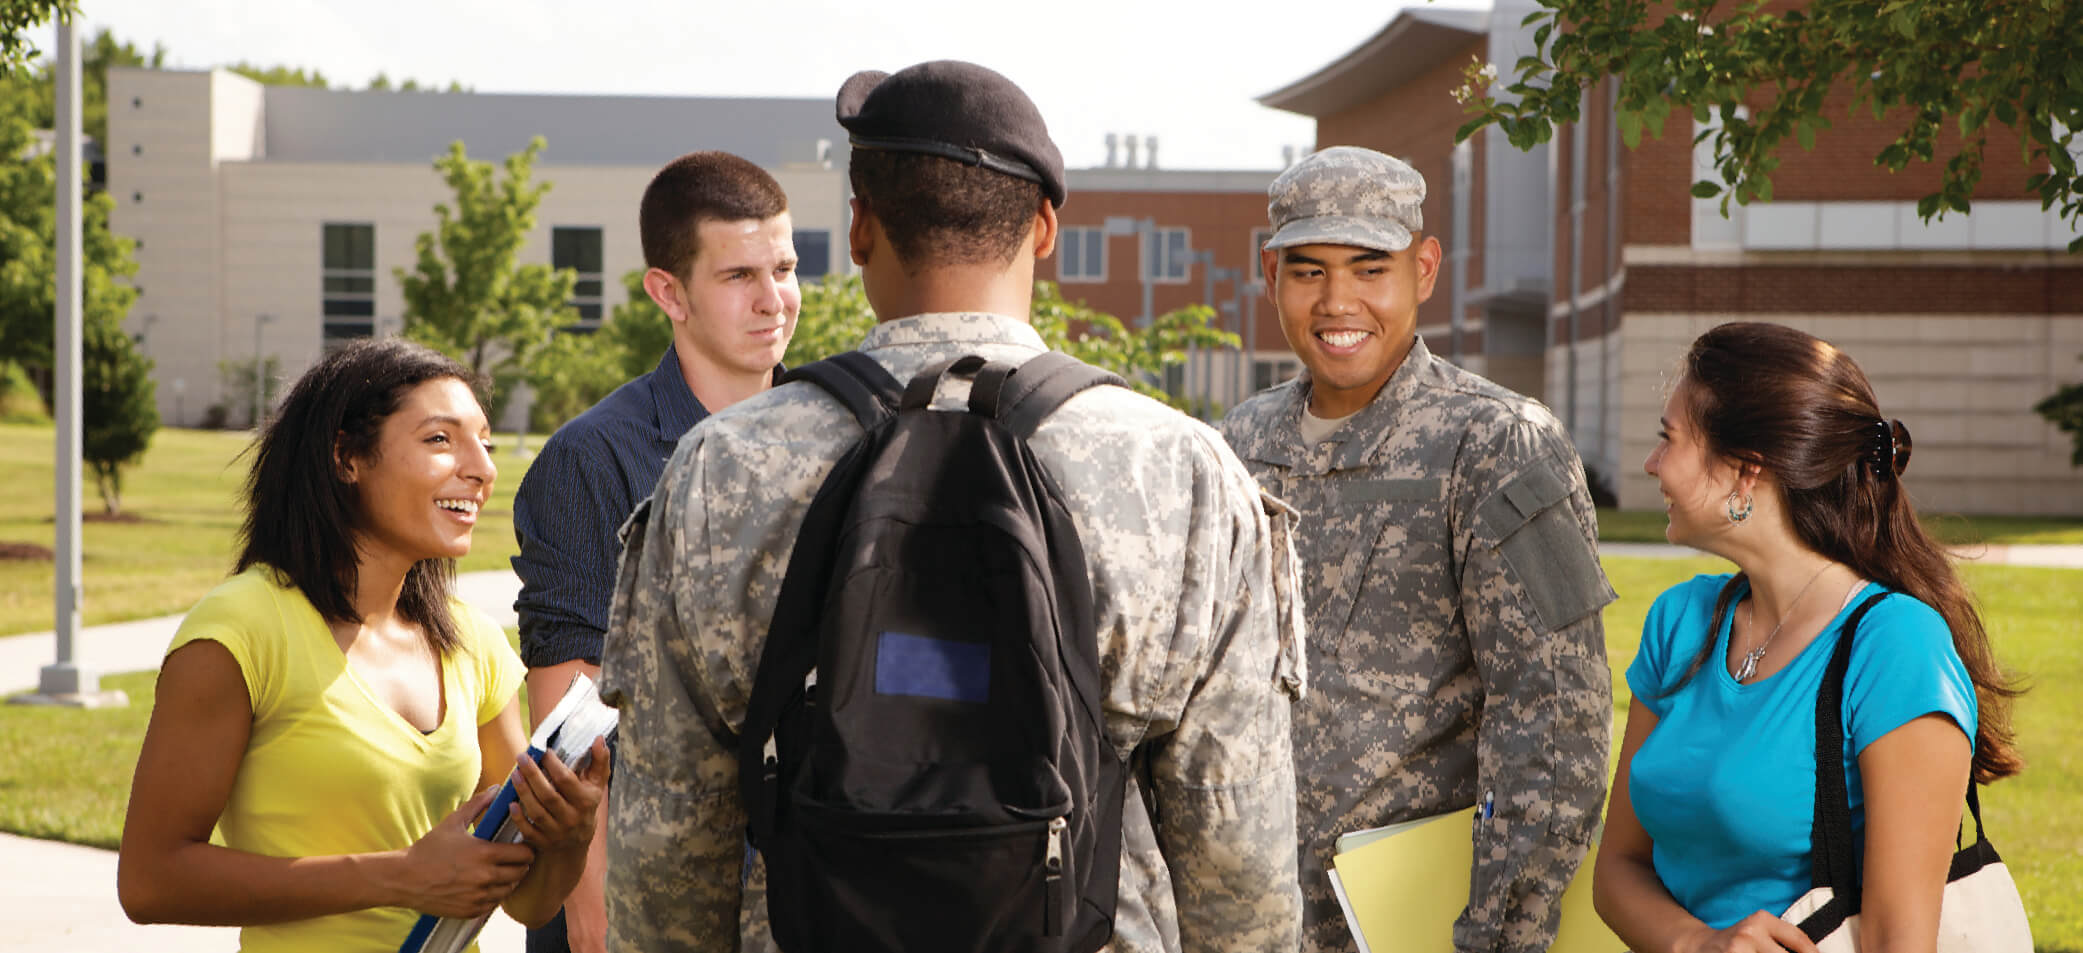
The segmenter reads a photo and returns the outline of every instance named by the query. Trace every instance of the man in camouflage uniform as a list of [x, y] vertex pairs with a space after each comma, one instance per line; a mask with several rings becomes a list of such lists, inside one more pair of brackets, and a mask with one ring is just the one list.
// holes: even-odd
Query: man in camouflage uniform
[[[1300, 931], [1289, 710], [1302, 678], [1288, 511], [1263, 496], [1215, 431], [1124, 388], [1098, 387], [1073, 397], [1043, 423], [1029, 443], [1059, 485], [1088, 558], [1097, 623], [1107, 735], [1123, 755], [1140, 748], [1144, 766], [1127, 794], [1119, 904], [1112, 951], [1295, 951]], [[752, 677], [804, 512], [829, 470], [861, 433], [850, 414], [823, 390], [797, 381], [747, 399], [699, 423], [678, 446], [651, 501], [631, 520], [603, 665], [606, 697], [622, 709], [621, 738], [608, 827], [610, 948], [652, 951], [738, 949], [741, 910], [748, 949], [771, 949], [756, 870], [748, 888], [739, 877], [745, 823], [733, 737], [743, 721]], [[851, 254], [881, 322], [860, 347], [902, 381], [935, 362], [967, 354], [1018, 363], [1046, 349], [1027, 321], [1036, 260], [1053, 252], [1064, 189], [1061, 158], [1031, 101], [1004, 77], [970, 64], [940, 62], [850, 78], [838, 95], [838, 117], [853, 137]], [[961, 407], [968, 388], [949, 384], [934, 406]]]
[[1261, 261], [1288, 342], [1306, 368], [1302, 377], [1242, 402], [1222, 423], [1223, 434], [1265, 488], [1298, 509], [1313, 685], [1294, 717], [1306, 950], [1355, 949], [1326, 875], [1339, 834], [1479, 805], [1469, 903], [1453, 928], [1459, 951], [1545, 950], [1555, 931], [1560, 896], [1595, 837], [1607, 774], [1612, 699], [1599, 610], [1614, 597], [1596, 560], [1594, 513], [1570, 437], [1544, 406], [1434, 357], [1415, 333], [1418, 304], [1430, 296], [1442, 254], [1437, 239], [1420, 235], [1424, 181], [1407, 163], [1369, 150], [1338, 146], [1309, 156], [1278, 177], [1269, 189], [1273, 233]]

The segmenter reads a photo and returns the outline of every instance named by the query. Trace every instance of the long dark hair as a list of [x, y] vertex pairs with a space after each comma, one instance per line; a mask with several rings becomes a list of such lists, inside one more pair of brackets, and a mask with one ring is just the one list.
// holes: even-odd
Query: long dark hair
[[[1977, 692], [1978, 710], [1972, 777], [1983, 784], [2017, 773], [2023, 765], [2010, 729], [2010, 701], [2022, 692], [1998, 666], [1981, 619], [1947, 552], [1922, 528], [1900, 479], [1913, 449], [1908, 429], [1900, 421], [1883, 418], [1868, 378], [1845, 352], [1805, 332], [1771, 323], [1729, 323], [1699, 336], [1683, 360], [1679, 402], [1710, 454], [1770, 469], [1779, 485], [1796, 537], [1811, 550], [1887, 587], [1924, 601], [1943, 617]], [[1712, 630], [1717, 632], [1730, 602], [1746, 580], [1739, 573], [1717, 601]], [[1689, 680], [1713, 654], [1712, 638], [1685, 676]]]
[[[254, 458], [244, 486], [246, 512], [239, 534], [241, 549], [234, 572], [259, 564], [269, 566], [301, 591], [328, 621], [360, 623], [352, 598], [358, 584], [357, 535], [367, 529], [356, 488], [342, 479], [340, 461], [376, 459], [381, 426], [410, 390], [428, 381], [454, 378], [480, 391], [478, 380], [467, 367], [438, 352], [396, 338], [359, 341], [333, 351], [299, 378], [249, 450]], [[418, 561], [407, 572], [398, 604], [399, 615], [419, 626], [436, 655], [447, 656], [461, 641], [448, 604], [455, 572], [453, 559], [435, 558]]]

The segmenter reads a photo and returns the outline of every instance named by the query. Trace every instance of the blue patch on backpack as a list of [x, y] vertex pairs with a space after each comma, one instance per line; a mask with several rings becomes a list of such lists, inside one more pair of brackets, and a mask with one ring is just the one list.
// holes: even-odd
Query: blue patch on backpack
[[981, 704], [988, 702], [991, 671], [989, 644], [951, 641], [896, 632], [881, 632], [878, 637], [875, 666], [875, 693], [885, 695], [910, 695]]

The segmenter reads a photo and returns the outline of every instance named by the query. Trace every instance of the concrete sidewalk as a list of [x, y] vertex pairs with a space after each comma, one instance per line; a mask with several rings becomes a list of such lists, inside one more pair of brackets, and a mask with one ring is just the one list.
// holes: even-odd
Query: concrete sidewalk
[[[0, 834], [0, 950], [45, 953], [129, 953], [143, 949], [173, 953], [228, 953], [238, 948], [237, 928], [133, 925], [122, 912], [116, 894], [116, 854], [111, 851]], [[155, 669], [180, 621], [180, 615], [93, 627], [83, 632], [75, 651], [76, 663], [101, 675]], [[0, 696], [36, 688], [41, 668], [55, 661], [55, 637], [49, 633], [0, 638]], [[510, 571], [489, 571], [459, 576], [459, 595], [506, 626], [516, 624], [512, 605], [520, 584]], [[502, 913], [495, 913], [478, 940], [482, 953], [522, 953], [526, 931]]]

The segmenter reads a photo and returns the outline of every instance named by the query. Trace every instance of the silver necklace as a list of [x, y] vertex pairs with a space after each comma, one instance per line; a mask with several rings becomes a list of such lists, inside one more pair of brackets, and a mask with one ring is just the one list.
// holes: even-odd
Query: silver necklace
[[[1764, 640], [1744, 654], [1734, 678], [1740, 683], [1746, 682], [1755, 675], [1758, 665], [1771, 643], [1806, 593], [1827, 569], [1835, 564], [1826, 562], [1801, 589]], [[1753, 595], [1753, 618], [1755, 618], [1756, 601]]]

